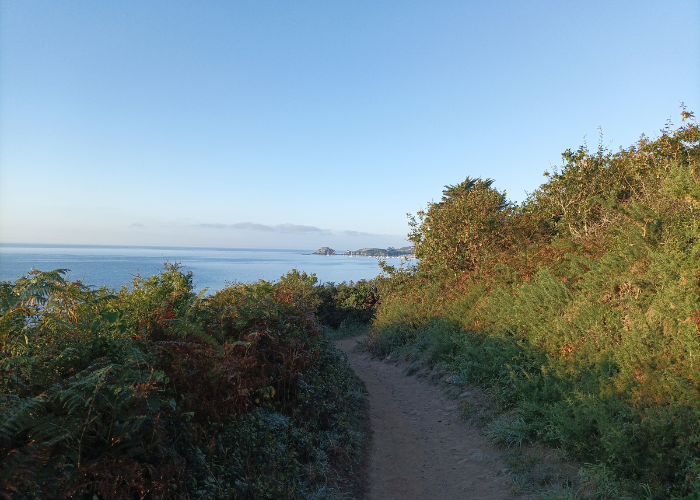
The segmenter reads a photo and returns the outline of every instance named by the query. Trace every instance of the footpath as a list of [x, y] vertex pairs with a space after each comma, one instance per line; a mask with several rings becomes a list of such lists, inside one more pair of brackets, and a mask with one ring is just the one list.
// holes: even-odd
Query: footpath
[[460, 417], [457, 403], [446, 396], [438, 387], [418, 378], [405, 375], [399, 366], [371, 359], [369, 355], [355, 350], [358, 338], [338, 340], [335, 344], [347, 355], [350, 366], [365, 383], [369, 393], [370, 413], [372, 433], [367, 500], [427, 500], [504, 499], [511, 498], [509, 473], [499, 451], [491, 446], [478, 430]]

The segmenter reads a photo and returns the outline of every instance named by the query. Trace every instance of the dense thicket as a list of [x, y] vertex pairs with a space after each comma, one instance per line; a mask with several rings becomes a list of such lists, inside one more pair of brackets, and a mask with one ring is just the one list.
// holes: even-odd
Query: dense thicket
[[318, 309], [339, 322], [361, 316], [367, 307], [361, 299], [370, 285], [317, 285], [315, 277], [293, 271], [274, 283], [261, 282], [231, 286], [209, 297], [193, 294], [191, 276], [176, 266], [167, 266], [164, 272], [146, 279], [136, 278], [130, 291], [95, 290], [65, 279], [65, 271], [35, 272], [17, 281], [0, 283], [0, 496], [7, 498], [165, 499], [170, 498], [342, 498], [358, 485], [351, 473], [359, 464], [365, 432], [364, 389], [323, 334], [315, 315]]
[[441, 363], [457, 374], [455, 382], [483, 384], [499, 399], [503, 411], [519, 425], [509, 428], [527, 439], [538, 439], [564, 448], [583, 461], [604, 465], [632, 488], [656, 497], [700, 497], [700, 246], [700, 131], [691, 114], [683, 111], [684, 126], [674, 130], [669, 125], [655, 141], [643, 136], [634, 146], [613, 153], [600, 146], [594, 153], [584, 147], [563, 153], [563, 166], [545, 174], [548, 180], [521, 204], [513, 204], [487, 180], [473, 179], [446, 188], [443, 197], [410, 220], [412, 239], [421, 262], [409, 270], [388, 269], [380, 285], [381, 300], [374, 323], [372, 347], [382, 353], [393, 350]]

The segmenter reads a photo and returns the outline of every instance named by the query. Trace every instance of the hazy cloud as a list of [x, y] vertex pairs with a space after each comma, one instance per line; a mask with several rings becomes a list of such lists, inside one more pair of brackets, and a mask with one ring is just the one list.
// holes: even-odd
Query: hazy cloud
[[273, 226], [249, 222], [244, 222], [242, 223], [229, 224], [211, 223], [203, 223], [196, 225], [199, 227], [217, 229], [224, 229], [228, 228], [233, 229], [238, 229], [258, 231], [291, 233], [328, 232], [328, 231], [314, 226], [299, 225], [288, 223]]
[[318, 232], [325, 232], [327, 231], [314, 226], [298, 225], [286, 223], [274, 227], [281, 232], [295, 233]]
[[340, 233], [345, 236], [358, 237], [369, 237], [378, 236], [375, 234], [364, 232], [349, 230], [344, 230]]
[[353, 249], [370, 247], [385, 248], [389, 246], [399, 247], [406, 246], [405, 237], [397, 235], [380, 234], [351, 230], [339, 230], [325, 229], [314, 226], [288, 223], [269, 225], [250, 222], [232, 223], [234, 224], [212, 223], [202, 223], [190, 226], [194, 228], [201, 228], [207, 231], [206, 235], [200, 234], [200, 238], [213, 238], [218, 239], [216, 245], [231, 245], [231, 243], [222, 243], [228, 241], [234, 241], [238, 242], [247, 241], [251, 245], [261, 247], [282, 247], [286, 248], [299, 247], [307, 249], [329, 246], [338, 249]]
[[273, 227], [261, 224], [258, 224], [250, 222], [245, 222], [243, 223], [230, 224], [212, 223], [203, 223], [196, 225], [199, 227], [215, 229], [225, 229], [229, 228], [236, 229], [244, 229], [262, 231], [274, 231]]
[[236, 229], [245, 229], [259, 231], [274, 231], [274, 227], [266, 225], [256, 223], [248, 222], [244, 222], [242, 223], [230, 224], [229, 227]]

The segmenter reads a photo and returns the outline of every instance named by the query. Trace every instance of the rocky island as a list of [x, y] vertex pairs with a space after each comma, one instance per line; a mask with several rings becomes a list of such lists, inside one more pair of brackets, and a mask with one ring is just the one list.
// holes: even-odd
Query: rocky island
[[[390, 247], [386, 249], [376, 248], [365, 248], [354, 251], [348, 250], [340, 255], [346, 256], [377, 257], [381, 258], [392, 257], [414, 257], [414, 248], [411, 246], [406, 247], [396, 248]], [[315, 255], [338, 255], [334, 249], [327, 247], [322, 247], [314, 252]]]
[[336, 251], [334, 249], [327, 247], [322, 247], [319, 249], [312, 253], [318, 255], [336, 255]]

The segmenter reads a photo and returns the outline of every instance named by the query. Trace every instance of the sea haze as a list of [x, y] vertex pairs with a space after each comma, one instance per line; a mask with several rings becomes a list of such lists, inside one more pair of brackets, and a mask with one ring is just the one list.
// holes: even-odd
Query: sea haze
[[[376, 258], [312, 255], [311, 251], [287, 250], [187, 248], [37, 245], [2, 244], [0, 248], [0, 281], [12, 281], [34, 269], [46, 271], [62, 268], [70, 269], [70, 280], [81, 280], [84, 284], [94, 287], [106, 286], [111, 289], [119, 289], [125, 284], [130, 287], [133, 276], [148, 277], [161, 271], [165, 262], [181, 264], [184, 270], [193, 272], [193, 281], [196, 292], [206, 288], [212, 293], [225, 287], [226, 282], [253, 282], [261, 279], [270, 281], [275, 280], [292, 269], [316, 274], [320, 282], [356, 281], [375, 277], [381, 272]], [[386, 259], [393, 265], [398, 265], [402, 259]]]

